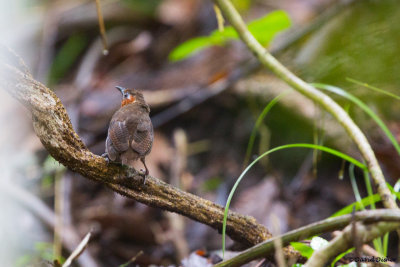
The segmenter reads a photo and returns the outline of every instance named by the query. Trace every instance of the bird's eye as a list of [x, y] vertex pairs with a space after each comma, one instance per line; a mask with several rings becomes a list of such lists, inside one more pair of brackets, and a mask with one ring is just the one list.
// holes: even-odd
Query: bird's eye
[[129, 94], [128, 93], [124, 93], [124, 98], [128, 98]]

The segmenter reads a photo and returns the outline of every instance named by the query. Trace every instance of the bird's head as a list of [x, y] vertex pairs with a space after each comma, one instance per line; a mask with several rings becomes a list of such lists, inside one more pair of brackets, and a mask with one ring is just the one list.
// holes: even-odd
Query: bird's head
[[145, 101], [142, 93], [139, 91], [135, 89], [129, 89], [118, 86], [115, 87], [121, 92], [123, 99], [122, 97], [121, 107], [132, 103], [137, 103], [147, 108], [148, 110], [148, 106]]

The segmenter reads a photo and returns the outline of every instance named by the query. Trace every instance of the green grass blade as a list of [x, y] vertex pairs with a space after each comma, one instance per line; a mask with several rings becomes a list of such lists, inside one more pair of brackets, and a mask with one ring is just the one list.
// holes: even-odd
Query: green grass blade
[[353, 248], [351, 248], [346, 251], [340, 254], [332, 261], [331, 266], [332, 267], [334, 267], [337, 261], [339, 261], [342, 257], [351, 252], [355, 249]]
[[346, 78], [346, 80], [353, 83], [367, 88], [375, 91], [386, 95], [398, 100], [400, 100], [400, 96], [397, 95], [387, 91], [379, 88], [357, 80], [350, 78]]
[[268, 113], [277, 102], [283, 97], [287, 95], [290, 91], [285, 91], [273, 98], [266, 106], [263, 110], [262, 112], [257, 119], [255, 125], [252, 130], [247, 147], [246, 152], [245, 160], [243, 166], [247, 166], [250, 160], [251, 153], [253, 149], [256, 136], [258, 129]]
[[250, 170], [250, 168], [254, 165], [261, 159], [271, 153], [277, 151], [290, 148], [306, 148], [317, 149], [331, 154], [341, 158], [348, 161], [363, 170], [368, 170], [367, 166], [355, 159], [343, 153], [333, 149], [326, 147], [318, 145], [312, 144], [298, 143], [300, 144], [292, 144], [284, 145], [277, 147], [273, 148], [259, 156], [258, 158], [251, 162], [249, 166], [244, 170], [236, 181], [232, 189], [231, 190], [226, 203], [225, 208], [223, 221], [222, 234], [222, 246], [223, 258], [224, 256], [225, 248], [226, 228], [227, 220], [229, 209], [230, 204], [236, 189], [246, 173]]
[[[370, 177], [368, 171], [363, 171], [364, 177], [365, 182], [368, 196], [372, 196], [373, 195], [373, 191]], [[376, 209], [375, 204], [376, 203], [371, 203], [371, 207], [372, 209]]]
[[368, 114], [378, 125], [383, 131], [389, 139], [399, 155], [400, 155], [400, 146], [396, 139], [381, 119], [364, 103], [358, 98], [354, 96], [342, 89], [338, 87], [333, 86], [319, 83], [312, 83], [311, 85], [320, 89], [323, 89], [336, 94], [342, 96], [351, 101], [358, 106]]
[[338, 211], [329, 217], [335, 217], [344, 215], [349, 214], [353, 211], [353, 207], [355, 206], [356, 211], [361, 210], [363, 207], [371, 205], [381, 201], [379, 194], [373, 194], [375, 195], [365, 197], [361, 199], [361, 202], [356, 202], [352, 203]]
[[365, 208], [362, 204], [361, 198], [355, 176], [354, 171], [354, 166], [352, 163], [349, 167], [349, 174], [351, 183], [356, 200], [361, 205], [361, 209], [364, 210]]

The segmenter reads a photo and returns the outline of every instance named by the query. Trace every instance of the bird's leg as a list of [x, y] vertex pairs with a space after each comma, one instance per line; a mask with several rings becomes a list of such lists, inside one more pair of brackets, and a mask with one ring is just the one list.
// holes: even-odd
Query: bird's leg
[[140, 159], [144, 166], [145, 167], [144, 180], [143, 184], [145, 184], [146, 178], [149, 174], [149, 171], [147, 167], [145, 162], [145, 158], [143, 157], [141, 158]]

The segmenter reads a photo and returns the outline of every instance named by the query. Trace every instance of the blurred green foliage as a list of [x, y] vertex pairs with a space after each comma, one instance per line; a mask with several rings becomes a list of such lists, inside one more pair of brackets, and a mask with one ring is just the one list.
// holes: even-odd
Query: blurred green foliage
[[[55, 260], [53, 250], [53, 245], [52, 243], [44, 242], [36, 242], [34, 246], [34, 251], [30, 254], [26, 254], [17, 259], [16, 263], [15, 261], [15, 266], [19, 267], [28, 266], [45, 266], [43, 261], [51, 263]], [[65, 258], [61, 257], [60, 259], [57, 259], [61, 264], [65, 262]]]
[[52, 243], [42, 242], [37, 242], [35, 245], [35, 249], [38, 253], [42, 259], [52, 262], [54, 258], [53, 249], [53, 245]]
[[[176, 47], [169, 55], [169, 59], [172, 61], [176, 61], [181, 60], [193, 54], [194, 53], [213, 45], [223, 45], [230, 40], [237, 40], [239, 37], [236, 31], [230, 26], [224, 28], [224, 31], [215, 30], [208, 36], [196, 37], [185, 42]], [[248, 28], [255, 38], [264, 46], [268, 45], [276, 34], [290, 27], [291, 23], [289, 16], [285, 11], [280, 10], [274, 11], [263, 17], [255, 20], [248, 24]]]
[[70, 69], [75, 62], [77, 61], [80, 54], [84, 50], [88, 43], [88, 39], [85, 35], [81, 34], [76, 34], [69, 37], [67, 41], [66, 41], [58, 52], [54, 59], [49, 73], [48, 80], [48, 85], [51, 86], [55, 84], [60, 81]]
[[42, 189], [48, 189], [52, 187], [54, 183], [55, 176], [58, 174], [62, 173], [67, 169], [53, 158], [53, 157], [49, 155], [43, 163], [43, 176], [41, 180], [41, 185]]
[[400, 146], [395, 137], [391, 132], [384, 122], [380, 119], [378, 115], [362, 101], [358, 98], [344, 90], [338, 87], [319, 83], [313, 83], [312, 85], [316, 87], [317, 88], [329, 91], [345, 98], [349, 100], [360, 108], [373, 119], [376, 123], [382, 130], [388, 138], [399, 155], [400, 155]]
[[136, 12], [142, 14], [150, 16], [152, 16], [156, 14], [157, 6], [163, 1], [159, 0], [145, 0], [147, 1], [139, 0], [122, 0], [121, 2], [126, 6]]
[[[397, 1], [369, 1], [357, 2], [353, 7], [339, 16], [326, 27], [313, 35], [304, 50], [309, 55], [299, 68], [302, 77], [311, 80], [336, 85], [341, 87], [350, 85], [344, 80], [348, 77], [377, 86], [388, 91], [396, 92], [400, 85], [400, 62], [397, 56], [400, 51], [400, 7]], [[377, 103], [376, 95], [364, 93], [359, 89], [353, 94], [361, 94], [364, 99], [369, 99]], [[380, 101], [382, 113], [389, 109], [387, 99]], [[390, 115], [400, 116], [400, 114], [392, 112]], [[359, 88], [352, 84], [351, 89]], [[398, 104], [396, 109], [399, 110]]]
[[220, 177], [214, 177], [205, 181], [202, 185], [202, 189], [207, 192], [213, 191], [217, 190], [222, 183], [223, 183], [223, 179]]
[[232, 3], [238, 11], [245, 11], [249, 9], [251, 5], [252, 1], [250, 0], [231, 0]]

